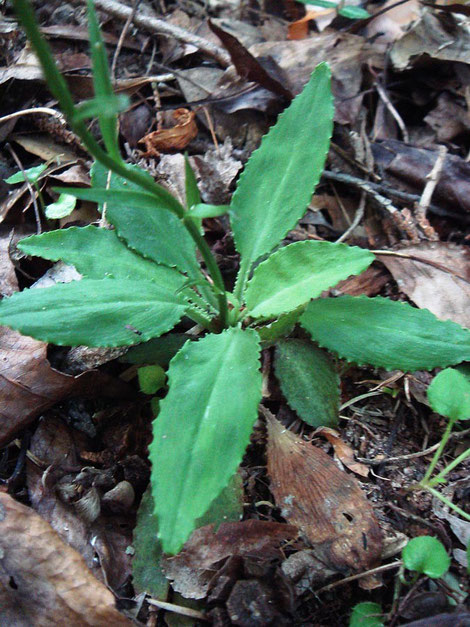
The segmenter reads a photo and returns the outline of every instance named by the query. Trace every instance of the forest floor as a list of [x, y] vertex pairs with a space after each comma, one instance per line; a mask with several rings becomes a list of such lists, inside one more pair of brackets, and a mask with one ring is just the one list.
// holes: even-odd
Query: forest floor
[[[274, 376], [275, 352], [269, 347], [263, 351], [264, 406], [223, 518], [236, 520], [217, 536], [205, 527], [176, 559], [159, 555], [145, 492], [150, 480], [151, 398], [138, 390], [137, 367], [152, 360], [122, 349], [67, 348], [49, 345], [0, 327], [0, 621], [2, 625], [143, 625], [346, 626], [357, 602], [378, 602], [381, 612], [351, 625], [469, 625], [467, 546], [470, 540], [470, 524], [425, 490], [411, 489], [424, 475], [446, 427], [446, 418], [431, 411], [425, 391], [438, 371], [405, 373], [335, 362], [341, 377], [341, 406], [335, 430], [306, 425], [288, 405]], [[117, 92], [129, 95], [131, 105], [120, 117], [120, 143], [127, 161], [143, 167], [178, 197], [184, 197], [184, 152], [188, 153], [205, 204], [228, 204], [240, 171], [292, 94], [299, 93], [319, 61], [330, 63], [335, 104], [335, 127], [326, 167], [306, 214], [285, 241], [319, 240], [340, 241], [375, 251], [376, 261], [363, 273], [338, 284], [329, 295], [384, 296], [429, 310], [437, 316], [470, 328], [469, 222], [470, 218], [470, 15], [467, 5], [408, 1], [369, 4], [370, 19], [353, 20], [337, 15], [336, 9], [307, 6], [293, 0], [121, 0], [96, 1]], [[62, 119], [9, 3], [0, 3], [0, 291], [5, 297], [38, 281], [43, 286], [75, 279], [73, 267], [24, 256], [15, 246], [20, 239], [40, 231], [99, 222], [96, 204], [80, 201], [62, 217], [47, 219], [42, 208], [58, 200], [54, 186], [89, 187], [91, 159]], [[317, 526], [293, 533], [295, 522], [276, 501], [269, 487], [282, 444], [265, 426], [274, 414], [306, 446], [320, 448], [330, 460], [310, 477], [311, 465], [299, 468], [308, 486], [315, 483], [321, 503], [305, 504], [313, 520], [328, 515], [321, 502], [350, 511], [346, 537], [335, 528], [319, 542]], [[92, 97], [93, 89], [85, 2], [33, 2], [42, 31], [77, 102]], [[441, 541], [452, 559], [449, 571], [441, 578], [418, 577], [410, 586], [400, 582], [401, 553], [409, 538], [432, 536]], [[233, 284], [239, 261], [225, 216], [204, 220], [204, 231], [228, 284]], [[441, 492], [469, 515], [470, 460], [450, 471]], [[442, 458], [449, 463], [469, 447], [470, 432], [457, 425]], [[44, 163], [36, 185], [4, 183], [4, 178]], [[341, 495], [332, 490], [337, 471], [345, 478]], [[182, 321], [177, 333], [195, 333], [193, 324]], [[167, 368], [170, 352], [153, 360]], [[157, 20], [163, 20], [170, 30], [163, 36]], [[363, 529], [374, 529], [369, 547]]]

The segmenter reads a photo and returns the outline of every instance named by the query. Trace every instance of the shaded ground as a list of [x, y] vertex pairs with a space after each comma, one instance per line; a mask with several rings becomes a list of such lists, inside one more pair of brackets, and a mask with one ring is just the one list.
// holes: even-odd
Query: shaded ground
[[[352, 608], [358, 601], [375, 600], [388, 613], [386, 624], [401, 625], [451, 612], [439, 624], [468, 624], [466, 557], [464, 551], [470, 536], [470, 522], [453, 517], [426, 493], [409, 488], [423, 476], [447, 423], [427, 406], [425, 391], [434, 374], [389, 372], [337, 363], [342, 382], [339, 433], [314, 432], [287, 405], [273, 375], [274, 350], [265, 349], [262, 368], [266, 378], [264, 406], [226, 513], [235, 521], [243, 503], [244, 523], [233, 523], [217, 537], [196, 533], [182, 557], [160, 563], [151, 530], [134, 533], [138, 508], [148, 483], [152, 414], [148, 397], [138, 392], [136, 358], [120, 349], [69, 349], [50, 346], [1, 328], [1, 513], [9, 512], [2, 530], [3, 543], [15, 550], [0, 559], [2, 624], [121, 624], [195, 625], [203, 614], [217, 625], [347, 625]], [[205, 203], [227, 204], [239, 171], [278, 114], [302, 88], [318, 61], [331, 63], [336, 109], [335, 130], [326, 170], [304, 219], [286, 240], [322, 239], [343, 241], [376, 251], [377, 261], [364, 274], [337, 285], [331, 294], [380, 295], [409, 302], [470, 328], [468, 226], [470, 218], [469, 23], [462, 8], [420, 6], [410, 0], [370, 21], [353, 22], [330, 14], [317, 16], [301, 34], [288, 25], [304, 16], [304, 6], [294, 2], [140, 2], [134, 25], [110, 3], [97, 2], [118, 89], [131, 95], [131, 107], [120, 118], [121, 143], [128, 160], [145, 168], [177, 196], [184, 194], [184, 150], [188, 151]], [[0, 30], [0, 175], [3, 180], [20, 169], [47, 163], [37, 184], [45, 205], [55, 201], [54, 185], [88, 186], [90, 162], [77, 139], [51, 110], [56, 108], [9, 7], [4, 7]], [[321, 485], [326, 498], [340, 471], [346, 485], [339, 508], [358, 506], [350, 518], [351, 542], [333, 560], [331, 545], [315, 546], [316, 526], [302, 540], [269, 488], [282, 447], [291, 445], [265, 428], [271, 414], [330, 456], [311, 477], [312, 461], [298, 473]], [[38, 230], [97, 222], [100, 215], [91, 203], [81, 203], [66, 217], [46, 221], [37, 189], [0, 183], [0, 290], [6, 296], [39, 280], [45, 283], [74, 279], [73, 269], [23, 256], [14, 246], [19, 239]], [[77, 101], [92, 96], [84, 3], [36, 2], [37, 16]], [[409, 538], [421, 535], [437, 536], [453, 558], [449, 577], [436, 583], [423, 576], [410, 588], [395, 588], [401, 550]], [[239, 261], [224, 217], [205, 220], [204, 228], [228, 283], [233, 282]], [[451, 472], [443, 492], [468, 513], [468, 461]], [[361, 554], [353, 534], [365, 526], [374, 538], [375, 516], [383, 537], [383, 547], [364, 546]], [[468, 431], [457, 428], [444, 457], [449, 462], [468, 447]], [[179, 39], [158, 35], [148, 15], [185, 30], [175, 32]], [[193, 617], [164, 611], [147, 598], [194, 608]], [[20, 110], [48, 107], [34, 114], [8, 117]], [[351, 581], [346, 578], [357, 571], [374, 571]], [[182, 323], [176, 331], [188, 333], [193, 325]], [[371, 509], [355, 493], [356, 488], [366, 495]], [[370, 12], [381, 12], [387, 5], [371, 5]], [[159, 565], [174, 583], [172, 591]]]

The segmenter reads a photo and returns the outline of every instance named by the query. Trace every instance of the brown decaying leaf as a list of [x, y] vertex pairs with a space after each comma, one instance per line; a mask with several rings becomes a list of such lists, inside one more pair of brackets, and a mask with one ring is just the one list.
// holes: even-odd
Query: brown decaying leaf
[[144, 136], [138, 143], [144, 143], [146, 151], [142, 156], [151, 157], [158, 157], [160, 152], [183, 150], [189, 143], [193, 139], [197, 136], [198, 130], [195, 119], [195, 113], [185, 108], [178, 108], [173, 113], [173, 117], [176, 123], [172, 128], [166, 129], [160, 129]]
[[116, 610], [112, 593], [92, 576], [80, 554], [64, 543], [50, 525], [31, 509], [19, 503], [5, 493], [0, 494], [0, 604], [3, 625], [44, 627], [60, 623], [71, 627], [89, 625], [96, 627], [115, 627], [131, 625], [131, 621]]
[[0, 327], [0, 396], [2, 403], [0, 410], [0, 446], [7, 444], [18, 432], [46, 410], [58, 402], [72, 396], [88, 396], [103, 395], [118, 398], [129, 397], [130, 389], [126, 384], [98, 371], [89, 371], [75, 377], [62, 373], [52, 368], [47, 359], [47, 344], [22, 335], [6, 327]]
[[468, 305], [470, 301], [470, 251], [465, 247], [443, 242], [420, 242], [420, 244], [400, 247], [397, 252], [412, 258], [385, 256], [379, 257], [381, 262], [385, 265], [397, 283], [400, 290], [404, 293], [420, 308], [427, 308], [439, 318], [452, 320], [470, 329], [470, 310]]
[[308, 10], [306, 15], [288, 25], [288, 40], [299, 40], [304, 39], [308, 36], [309, 30], [309, 22], [321, 17], [329, 15], [335, 16], [336, 12], [334, 8], [329, 8], [325, 9]]
[[[307, 541], [315, 548], [315, 552], [327, 566], [345, 574], [366, 570], [378, 565], [382, 549], [382, 534], [372, 508], [355, 479], [338, 469], [333, 460], [322, 450], [313, 446], [286, 429], [269, 412], [264, 411], [268, 424], [268, 471], [271, 481], [271, 490], [284, 518], [290, 523], [297, 526]], [[370, 581], [365, 584], [370, 588], [376, 586], [378, 582]]]
[[206, 596], [211, 580], [219, 567], [218, 562], [232, 556], [244, 556], [257, 557], [267, 560], [280, 556], [279, 547], [280, 542], [297, 537], [298, 529], [291, 525], [252, 519], [242, 522], [222, 523], [216, 532], [213, 531], [213, 525], [209, 525], [196, 530], [179, 554], [173, 557], [164, 559], [163, 570], [168, 579], [173, 580], [172, 587], [187, 598], [202, 598]]
[[350, 470], [363, 477], [367, 477], [369, 473], [369, 468], [365, 465], [358, 462], [354, 459], [354, 453], [351, 447], [341, 439], [340, 434], [334, 429], [327, 427], [321, 427], [315, 430], [314, 435], [320, 435], [326, 438], [332, 445], [337, 456], [344, 465]]

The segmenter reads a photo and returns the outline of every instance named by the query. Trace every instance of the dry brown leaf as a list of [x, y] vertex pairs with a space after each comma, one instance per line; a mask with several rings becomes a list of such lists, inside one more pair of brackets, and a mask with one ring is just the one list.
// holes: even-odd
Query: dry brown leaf
[[[356, 480], [339, 469], [331, 458], [322, 450], [304, 441], [288, 430], [268, 412], [264, 411], [268, 424], [268, 471], [271, 481], [271, 490], [284, 518], [290, 523], [298, 527], [305, 538], [315, 549], [315, 553], [330, 567], [345, 574], [370, 569], [378, 564], [382, 549], [382, 534], [372, 508]], [[368, 587], [375, 587], [377, 582], [368, 581]]]
[[0, 410], [0, 446], [7, 444], [18, 432], [43, 412], [58, 402], [73, 395], [78, 396], [94, 396], [99, 394], [119, 398], [129, 396], [129, 388], [122, 382], [98, 371], [89, 371], [75, 377], [60, 372], [52, 368], [47, 359], [47, 344], [21, 334], [6, 327], [0, 327], [0, 396], [2, 403]]
[[72, 627], [82, 627], [88, 625], [95, 627], [126, 626], [133, 623], [115, 609], [114, 597], [110, 591], [93, 577], [81, 556], [74, 550], [65, 544], [51, 527], [31, 509], [19, 503], [7, 494], [0, 494], [0, 604], [3, 625], [33, 625], [37, 627], [48, 627], [59, 623]]
[[179, 151], [184, 149], [189, 143], [193, 139], [197, 136], [198, 130], [195, 119], [195, 112], [180, 107], [173, 112], [173, 117], [176, 123], [172, 128], [166, 129], [160, 129], [145, 136], [138, 142], [145, 144], [146, 151], [143, 156], [150, 157], [158, 157], [160, 152], [172, 151], [175, 150]]
[[283, 541], [297, 537], [297, 528], [290, 525], [253, 519], [241, 522], [222, 523], [216, 532], [213, 531], [213, 525], [209, 525], [196, 530], [178, 555], [164, 560], [163, 565], [163, 570], [167, 578], [173, 581], [172, 588], [187, 598], [202, 598], [206, 596], [210, 582], [219, 567], [219, 562], [231, 556], [244, 556], [257, 557], [267, 560], [280, 556], [279, 544]]
[[397, 252], [404, 255], [408, 255], [412, 258], [385, 256], [381, 256], [380, 260], [393, 276], [400, 290], [408, 296], [418, 307], [428, 309], [439, 318], [452, 320], [470, 329], [470, 253], [467, 247], [441, 242], [422, 242], [416, 245], [401, 247]]
[[351, 447], [341, 439], [340, 434], [335, 430], [328, 427], [321, 427], [315, 430], [314, 435], [322, 435], [331, 443], [337, 456], [344, 465], [350, 470], [363, 477], [367, 477], [369, 473], [369, 468], [365, 465], [356, 461], [354, 457], [354, 453]]
[[305, 16], [293, 22], [289, 23], [288, 28], [288, 40], [300, 40], [306, 38], [309, 32], [309, 22], [318, 18], [330, 15], [333, 16], [336, 14], [336, 10], [331, 8], [324, 9], [310, 10], [305, 14]]

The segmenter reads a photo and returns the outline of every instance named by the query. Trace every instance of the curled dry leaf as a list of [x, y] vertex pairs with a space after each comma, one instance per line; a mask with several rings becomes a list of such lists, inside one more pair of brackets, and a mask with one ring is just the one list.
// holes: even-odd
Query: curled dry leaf
[[214, 525], [208, 525], [200, 528], [193, 532], [190, 539], [179, 554], [173, 557], [164, 559], [163, 570], [167, 578], [172, 580], [172, 588], [187, 598], [202, 598], [206, 596], [212, 578], [219, 568], [220, 561], [232, 556], [244, 556], [257, 557], [267, 560], [280, 556], [279, 543], [296, 537], [298, 532], [296, 527], [280, 523], [270, 522], [253, 519], [241, 522], [222, 523], [215, 534], [213, 530]]
[[334, 429], [327, 427], [321, 427], [315, 430], [315, 435], [320, 435], [326, 438], [332, 445], [337, 456], [344, 465], [350, 470], [363, 477], [367, 477], [369, 473], [369, 470], [367, 466], [358, 462], [354, 458], [354, 453], [351, 447], [341, 439], [340, 434]]
[[88, 371], [77, 377], [64, 374], [52, 368], [47, 359], [47, 344], [29, 337], [23, 336], [16, 332], [5, 327], [0, 327], [0, 396], [2, 403], [0, 410], [0, 446], [9, 442], [18, 432], [42, 413], [56, 403], [72, 396], [91, 396], [103, 394], [118, 398], [129, 396], [130, 389], [121, 381], [115, 380], [106, 374], [96, 371]]
[[176, 123], [172, 128], [166, 129], [160, 129], [144, 136], [138, 143], [144, 143], [146, 151], [143, 156], [150, 157], [158, 157], [160, 152], [164, 152], [176, 150], [177, 151], [183, 150], [198, 134], [198, 130], [195, 118], [195, 113], [185, 108], [178, 108], [173, 113], [173, 117]]
[[[271, 490], [284, 518], [290, 523], [297, 526], [306, 540], [314, 547], [316, 553], [326, 565], [342, 573], [359, 572], [372, 568], [379, 563], [382, 547], [382, 534], [372, 508], [355, 479], [338, 469], [333, 460], [323, 451], [302, 440], [286, 429], [268, 411], [264, 410], [268, 425], [268, 471], [271, 481]], [[368, 588], [376, 587], [377, 581], [364, 582]]]
[[2, 625], [34, 625], [38, 627], [53, 625], [58, 621], [71, 627], [89, 625], [96, 627], [122, 627], [133, 624], [116, 610], [112, 593], [91, 574], [81, 556], [63, 542], [55, 531], [31, 509], [19, 503], [7, 494], [0, 494], [0, 601]]

